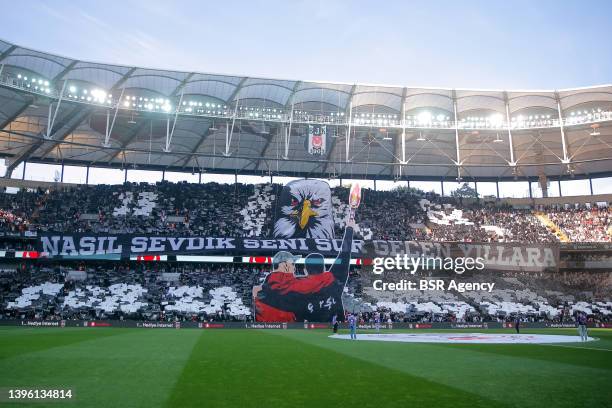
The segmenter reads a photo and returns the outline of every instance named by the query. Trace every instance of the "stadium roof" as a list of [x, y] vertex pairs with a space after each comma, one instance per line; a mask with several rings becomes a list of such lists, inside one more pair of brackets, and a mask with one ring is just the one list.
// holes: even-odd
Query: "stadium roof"
[[[489, 180], [604, 175], [612, 174], [612, 85], [576, 89], [524, 91], [445, 89], [273, 79], [142, 68], [81, 61], [0, 42], [0, 154], [7, 159], [9, 172], [24, 161], [129, 168], [250, 174], [279, 174], [293, 176], [394, 179], [470, 179]], [[308, 154], [307, 144], [310, 125], [325, 125], [327, 149], [320, 157]]]

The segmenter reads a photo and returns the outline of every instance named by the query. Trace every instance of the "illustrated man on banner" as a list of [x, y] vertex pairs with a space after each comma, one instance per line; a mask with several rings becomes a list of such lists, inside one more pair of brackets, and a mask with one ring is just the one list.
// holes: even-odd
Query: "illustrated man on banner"
[[344, 319], [344, 309], [342, 303], [342, 294], [348, 280], [350, 266], [353, 237], [355, 226], [354, 213], [360, 202], [361, 196], [359, 186], [355, 185], [351, 191], [350, 199], [351, 211], [346, 227], [338, 255], [330, 268], [326, 270], [323, 256], [317, 253], [309, 254], [305, 259], [305, 277], [295, 277], [295, 263], [299, 258], [286, 251], [280, 251], [273, 258], [273, 271], [267, 276], [262, 285], [253, 287], [253, 293], [256, 320], [264, 322], [295, 322], [307, 320], [312, 321], [329, 322], [333, 316], [337, 314], [339, 321]]

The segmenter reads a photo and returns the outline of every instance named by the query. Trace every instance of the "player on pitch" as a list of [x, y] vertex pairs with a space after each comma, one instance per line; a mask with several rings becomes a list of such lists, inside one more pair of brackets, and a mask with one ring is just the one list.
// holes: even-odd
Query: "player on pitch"
[[356, 315], [351, 313], [348, 317], [349, 331], [350, 329], [350, 336], [351, 340], [357, 340], [356, 327], [357, 329], [357, 317]]
[[374, 315], [374, 318], [375, 326], [377, 334], [381, 333], [380, 332], [381, 322], [381, 317], [380, 312], [376, 311]]
[[582, 312], [578, 312], [577, 321], [578, 328], [579, 334], [581, 338], [581, 341], [588, 341], [587, 322], [587, 317], [586, 313]]

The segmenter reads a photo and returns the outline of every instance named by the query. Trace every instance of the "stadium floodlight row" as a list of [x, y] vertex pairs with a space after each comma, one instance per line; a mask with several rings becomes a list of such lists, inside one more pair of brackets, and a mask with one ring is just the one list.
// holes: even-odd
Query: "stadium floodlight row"
[[[612, 174], [612, 85], [563, 90], [515, 91], [420, 88], [271, 79], [151, 69], [87, 62], [37, 51], [0, 41], [0, 148], [8, 163], [8, 177], [22, 162], [57, 163], [71, 165], [245, 174], [271, 174], [292, 176], [430, 180], [536, 180], [606, 176]], [[312, 150], [313, 134], [321, 145]]]

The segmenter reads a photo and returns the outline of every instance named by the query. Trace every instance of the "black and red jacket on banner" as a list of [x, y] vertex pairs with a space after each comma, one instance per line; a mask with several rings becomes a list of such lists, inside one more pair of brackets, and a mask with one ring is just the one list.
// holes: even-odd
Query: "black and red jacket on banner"
[[344, 318], [344, 313], [341, 296], [348, 279], [351, 256], [351, 249], [353, 237], [353, 228], [347, 226], [343, 239], [340, 253], [329, 271], [325, 271], [319, 274], [311, 274], [305, 277], [297, 277], [290, 273], [275, 271], [267, 276], [255, 300], [256, 313], [256, 321], [265, 322], [299, 322], [305, 320], [323, 322], [331, 321], [332, 315], [336, 315], [340, 321]]

